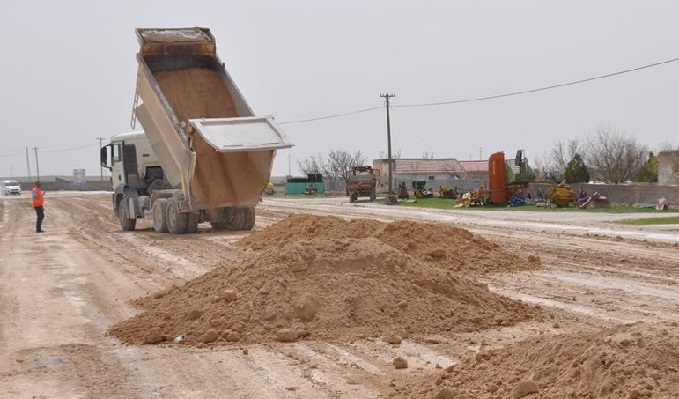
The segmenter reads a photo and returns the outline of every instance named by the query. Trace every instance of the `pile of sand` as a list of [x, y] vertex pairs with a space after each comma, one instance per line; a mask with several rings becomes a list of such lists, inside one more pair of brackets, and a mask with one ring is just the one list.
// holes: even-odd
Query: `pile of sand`
[[300, 239], [327, 238], [360, 238], [373, 237], [392, 246], [421, 261], [459, 273], [497, 273], [537, 269], [541, 267], [539, 257], [531, 255], [523, 259], [502, 249], [496, 244], [475, 235], [467, 230], [447, 224], [409, 221], [397, 221], [389, 223], [363, 219], [346, 220], [338, 217], [318, 216], [306, 214], [293, 214], [282, 221], [261, 231], [255, 232], [236, 243], [236, 246], [257, 250], [262, 249], [280, 247]]
[[308, 214], [291, 214], [286, 218], [265, 229], [254, 232], [233, 244], [239, 248], [259, 250], [271, 248], [281, 248], [294, 241], [328, 238], [354, 238], [358, 239], [370, 237], [383, 227], [384, 223], [375, 220], [365, 219], [359, 219], [347, 220], [342, 218], [330, 216], [316, 216]]
[[[473, 331], [499, 326], [509, 326], [518, 322], [543, 317], [539, 308], [489, 292], [487, 287], [457, 275], [445, 269], [420, 262], [376, 238], [361, 238], [299, 240], [275, 245], [242, 264], [220, 267], [182, 286], [174, 287], [138, 302], [146, 311], [111, 328], [110, 333], [131, 344], [154, 343], [183, 334], [188, 344], [239, 342], [254, 343], [277, 341], [287, 342], [301, 339], [346, 342], [366, 337], [384, 337], [395, 334], [417, 340], [432, 334]], [[268, 237], [278, 237], [280, 226], [272, 226], [275, 233]], [[267, 231], [259, 233], [260, 240], [266, 241]], [[318, 228], [318, 234], [325, 234], [323, 228]], [[356, 227], [365, 222], [353, 222]]]
[[479, 353], [476, 357], [431, 376], [395, 388], [392, 398], [440, 398], [471, 399], [520, 398], [525, 396], [531, 398], [679, 398], [679, 390], [679, 340], [676, 323], [653, 325], [639, 323], [607, 329], [597, 333], [586, 333], [558, 336], [542, 336], [498, 350]]

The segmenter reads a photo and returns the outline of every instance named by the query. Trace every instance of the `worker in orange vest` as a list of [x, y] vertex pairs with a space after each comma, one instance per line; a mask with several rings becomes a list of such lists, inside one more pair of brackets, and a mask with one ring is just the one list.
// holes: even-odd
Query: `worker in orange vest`
[[36, 228], [36, 233], [44, 233], [41, 226], [44, 218], [44, 208], [43, 210], [44, 202], [44, 192], [41, 188], [41, 181], [36, 181], [34, 186], [31, 191], [33, 204], [33, 208], [35, 209], [37, 215]]

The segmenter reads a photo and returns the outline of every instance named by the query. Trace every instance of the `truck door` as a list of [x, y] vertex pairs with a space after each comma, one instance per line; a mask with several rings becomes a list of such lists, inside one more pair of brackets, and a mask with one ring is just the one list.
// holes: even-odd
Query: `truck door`
[[122, 144], [122, 160], [124, 176], [124, 180], [125, 184], [131, 187], [135, 187], [143, 186], [143, 181], [139, 177], [138, 172], [138, 168], [136, 148], [134, 144]]

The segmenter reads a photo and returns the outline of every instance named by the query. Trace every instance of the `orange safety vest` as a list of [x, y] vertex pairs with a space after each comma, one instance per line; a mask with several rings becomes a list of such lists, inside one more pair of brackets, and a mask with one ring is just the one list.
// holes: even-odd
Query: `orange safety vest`
[[39, 207], [44, 205], [44, 191], [39, 188], [35, 187], [31, 190], [32, 195], [33, 205], [34, 208]]

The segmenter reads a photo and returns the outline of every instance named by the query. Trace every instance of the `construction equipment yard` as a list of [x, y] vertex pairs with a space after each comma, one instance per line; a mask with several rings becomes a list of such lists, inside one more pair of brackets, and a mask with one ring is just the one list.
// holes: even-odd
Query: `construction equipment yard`
[[204, 222], [193, 235], [156, 234], [151, 221], [140, 220], [135, 232], [124, 232], [110, 206], [110, 193], [47, 193], [45, 235], [33, 234], [34, 213], [26, 196], [1, 199], [0, 242], [0, 391], [5, 398], [508, 398], [679, 398], [679, 306], [679, 235], [676, 226], [623, 226], [611, 223], [630, 214], [427, 210], [370, 203], [351, 204], [346, 197], [297, 199], [266, 196], [258, 207], [255, 229], [246, 232], [214, 231]]

